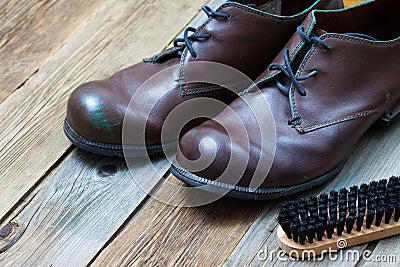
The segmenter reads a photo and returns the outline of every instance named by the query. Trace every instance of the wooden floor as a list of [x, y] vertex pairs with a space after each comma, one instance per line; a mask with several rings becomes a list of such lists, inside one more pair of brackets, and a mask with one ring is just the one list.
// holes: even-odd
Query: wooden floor
[[[275, 216], [279, 201], [259, 202], [224, 199], [200, 208], [182, 208], [169, 206], [150, 198], [136, 186], [122, 159], [116, 159], [97, 156], [77, 150], [63, 135], [62, 126], [68, 96], [77, 85], [90, 80], [105, 77], [164, 48], [190, 23], [198, 26], [204, 15], [198, 15], [203, 4], [218, 6], [222, 0], [178, 0], [174, 1], [160, 0], [29, 0], [0, 0], [0, 228], [0, 266], [92, 266], [158, 265], [163, 266], [180, 265], [201, 266], [306, 265], [307, 262], [273, 260], [264, 262], [258, 258], [259, 251], [266, 248], [270, 251], [277, 249]], [[400, 146], [399, 142], [400, 124], [395, 124], [391, 128], [372, 128], [360, 142], [346, 167], [334, 181], [315, 189], [313, 193], [400, 174]], [[372, 250], [374, 255], [396, 253], [400, 262], [400, 236], [356, 247], [357, 251]], [[315, 264], [319, 266], [379, 265], [362, 261], [332, 261], [328, 259]], [[146, 179], [150, 166], [138, 163], [133, 175]], [[167, 173], [169, 166], [167, 161], [160, 159], [155, 163], [161, 173]], [[159, 194], [167, 196], [172, 193], [162, 187], [153, 189]], [[359, 1], [347, 1], [348, 5]]]

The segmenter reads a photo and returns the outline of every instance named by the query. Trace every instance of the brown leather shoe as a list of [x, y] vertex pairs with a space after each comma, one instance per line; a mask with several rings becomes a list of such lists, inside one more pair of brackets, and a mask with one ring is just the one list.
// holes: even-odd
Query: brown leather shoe
[[[306, 19], [283, 51], [277, 57], [266, 72], [256, 80], [261, 93], [249, 93], [231, 103], [230, 107], [241, 120], [250, 136], [250, 152], [246, 152], [243, 142], [232, 143], [224, 128], [233, 128], [240, 124], [236, 120], [232, 120], [232, 112], [225, 110], [214, 118], [221, 123], [210, 120], [188, 131], [180, 140], [180, 152], [170, 170], [176, 177], [194, 186], [207, 185], [206, 190], [216, 192], [226, 189], [231, 190], [229, 195], [237, 198], [260, 199], [271, 199], [299, 192], [324, 182], [335, 176], [343, 166], [347, 157], [363, 134], [376, 122], [391, 123], [400, 117], [400, 29], [392, 25], [397, 25], [400, 1], [378, 0], [357, 7], [335, 11], [313, 11]], [[269, 164], [260, 160], [260, 154], [269, 154], [261, 148], [260, 131], [254, 113], [244, 101], [251, 104], [260, 101], [267, 101], [272, 111], [276, 127], [276, 148], [269, 172], [253, 176], [258, 164]], [[228, 161], [232, 169], [241, 164], [244, 159], [249, 159], [242, 176], [227, 168]], [[249, 185], [255, 178], [262, 181], [257, 189]], [[268, 111], [267, 107], [257, 105], [258, 109]], [[272, 130], [269, 137], [274, 138]], [[222, 173], [231, 173], [230, 177]], [[199, 166], [207, 166], [200, 170]], [[207, 161], [212, 157], [211, 163]]]
[[[140, 139], [124, 145], [125, 149], [143, 155], [146, 150], [151, 154], [161, 152], [160, 133], [164, 120], [172, 109], [186, 100], [198, 97], [214, 98], [228, 104], [236, 98], [236, 94], [219, 86], [197, 83], [179, 87], [178, 82], [171, 86], [155, 85], [147, 94], [143, 95], [141, 101], [158, 103], [152, 114], [145, 116], [141, 106], [136, 106], [132, 109], [128, 108], [129, 102], [139, 87], [147, 80], [155, 74], [171, 66], [180, 64], [182, 71], [188, 62], [209, 61], [223, 63], [239, 70], [254, 80], [264, 71], [266, 65], [270, 62], [289, 39], [295, 29], [313, 8], [328, 9], [343, 8], [342, 0], [304, 0], [300, 1], [282, 0], [254, 0], [252, 1], [231, 1], [225, 3], [215, 11], [207, 7], [202, 8], [209, 18], [198, 30], [189, 27], [185, 32], [184, 37], [176, 40], [174, 47], [144, 61], [117, 73], [105, 80], [89, 82], [78, 87], [70, 96], [64, 128], [67, 137], [80, 148], [97, 154], [123, 156], [122, 147], [122, 129], [123, 119], [126, 113], [130, 115], [129, 119], [133, 125], [147, 121], [145, 134], [139, 131], [135, 135]], [[146, 140], [145, 145], [142, 139], [145, 135]]]

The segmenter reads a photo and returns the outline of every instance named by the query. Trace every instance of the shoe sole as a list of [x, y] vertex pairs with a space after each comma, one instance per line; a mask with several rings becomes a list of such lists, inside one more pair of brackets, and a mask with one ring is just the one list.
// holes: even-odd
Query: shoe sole
[[398, 104], [388, 112], [383, 115], [380, 119], [378, 123], [383, 126], [388, 126], [392, 124], [400, 119], [400, 104]]
[[175, 161], [172, 163], [170, 170], [173, 175], [180, 180], [190, 185], [215, 194], [225, 194], [227, 189], [229, 191], [226, 196], [239, 199], [254, 200], [270, 200], [288, 196], [300, 192], [307, 190], [324, 183], [330, 180], [336, 176], [344, 166], [347, 160], [345, 160], [336, 167], [327, 173], [312, 180], [305, 183], [289, 187], [262, 189], [250, 190], [250, 188], [232, 185], [219, 182], [200, 177], [189, 172], [184, 169]]
[[[125, 155], [131, 157], [137, 157], [152, 156], [163, 152], [163, 147], [160, 143], [159, 145], [139, 146], [125, 145], [125, 146], [118, 144], [111, 144], [94, 141], [88, 139], [77, 134], [65, 119], [64, 124], [64, 132], [68, 139], [75, 145], [79, 148], [88, 152], [100, 155], [116, 157], [124, 157]], [[167, 147], [175, 144], [175, 148], [177, 142], [173, 142], [164, 146]], [[123, 153], [125, 149], [125, 154]]]

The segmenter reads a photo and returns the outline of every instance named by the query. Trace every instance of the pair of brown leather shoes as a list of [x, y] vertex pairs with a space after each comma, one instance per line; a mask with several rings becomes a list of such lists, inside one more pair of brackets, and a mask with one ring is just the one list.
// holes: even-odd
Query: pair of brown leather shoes
[[[152, 155], [162, 151], [161, 143], [177, 141], [180, 134], [169, 134], [167, 139], [161, 139], [164, 123], [172, 111], [179, 105], [203, 98], [213, 99], [230, 105], [212, 120], [194, 120], [183, 129], [177, 156], [170, 170], [176, 177], [194, 186], [207, 185], [207, 190], [217, 192], [228, 189], [234, 198], [269, 199], [287, 195], [307, 189], [330, 179], [340, 170], [348, 154], [368, 128], [377, 121], [389, 124], [400, 116], [400, 78], [397, 74], [400, 64], [400, 34], [396, 17], [400, 4], [389, 0], [378, 0], [347, 9], [338, 9], [344, 7], [340, 0], [300, 1], [271, 0], [253, 1], [228, 1], [215, 11], [207, 7], [203, 8], [209, 19], [198, 29], [188, 28], [183, 37], [176, 40], [174, 47], [120, 72], [105, 80], [86, 83], [75, 90], [69, 99], [65, 131], [70, 140], [80, 148], [99, 154], [123, 156], [123, 150], [139, 155], [146, 151]], [[204, 61], [220, 63], [233, 67], [255, 81], [256, 86], [241, 88], [240, 97], [225, 86], [200, 79], [193, 83], [185, 83], [191, 64]], [[129, 125], [129, 142], [122, 145], [123, 124]], [[161, 72], [173, 76], [172, 82], [160, 75], [152, 83], [147, 80]], [[267, 123], [260, 122], [259, 115], [264, 112], [270, 115], [271, 121]], [[210, 106], [192, 104], [201, 113]], [[239, 133], [239, 127], [247, 133], [246, 138]], [[220, 111], [214, 106], [211, 113]], [[182, 114], [192, 111], [183, 109]]]

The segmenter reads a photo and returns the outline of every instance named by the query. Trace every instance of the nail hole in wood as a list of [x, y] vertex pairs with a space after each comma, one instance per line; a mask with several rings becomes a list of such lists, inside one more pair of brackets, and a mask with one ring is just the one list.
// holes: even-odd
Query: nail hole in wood
[[98, 171], [98, 175], [102, 177], [109, 177], [115, 174], [117, 171], [118, 170], [116, 165], [110, 164], [106, 164], [108, 165], [103, 165], [99, 167]]

